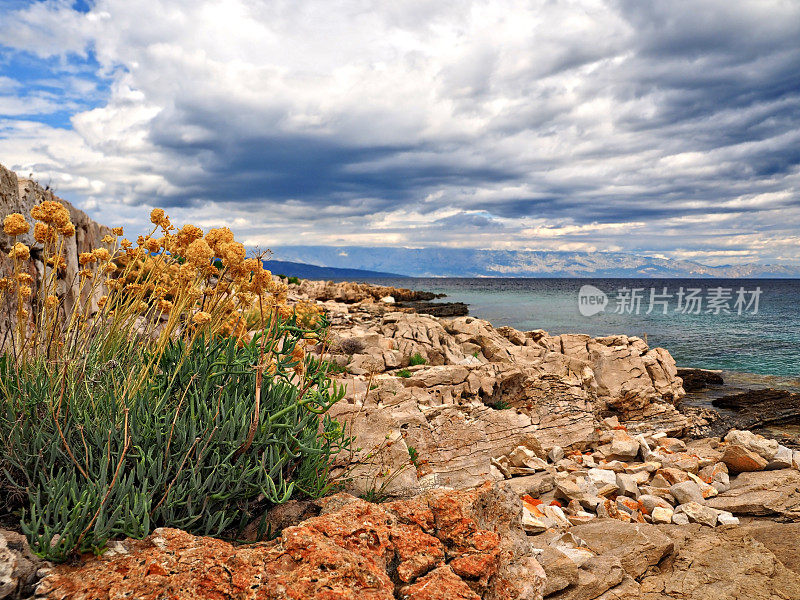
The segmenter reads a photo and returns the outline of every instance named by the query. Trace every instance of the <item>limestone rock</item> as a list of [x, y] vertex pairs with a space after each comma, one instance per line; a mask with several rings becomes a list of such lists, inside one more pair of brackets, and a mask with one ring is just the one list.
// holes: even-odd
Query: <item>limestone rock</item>
[[599, 519], [594, 522], [573, 527], [571, 533], [585, 542], [588, 548], [600, 555], [616, 557], [627, 575], [638, 579], [650, 567], [657, 564], [674, 549], [671, 539], [652, 526], [635, 523], [626, 523], [613, 519]]
[[733, 480], [730, 489], [706, 501], [707, 505], [716, 509], [729, 511], [735, 515], [748, 515], [761, 516], [772, 515], [795, 521], [800, 520], [800, 472], [793, 469], [742, 473]]
[[56, 600], [119, 597], [154, 598], [243, 598], [247, 597], [284, 598], [290, 589], [294, 597], [308, 599], [390, 600], [400, 596], [412, 600], [478, 599], [483, 598], [540, 600], [545, 575], [530, 549], [520, 525], [521, 503], [512, 493], [486, 486], [469, 492], [440, 492], [406, 501], [377, 505], [345, 495], [329, 497], [321, 515], [287, 528], [275, 541], [235, 547], [221, 540], [193, 536], [175, 529], [159, 529], [143, 541], [125, 540], [122, 551], [93, 558], [80, 565], [61, 565], [45, 576], [36, 590], [39, 597]]
[[579, 575], [576, 563], [559, 550], [550, 546], [546, 546], [538, 556], [538, 560], [545, 572], [547, 577], [543, 591], [543, 596], [546, 597], [565, 588], [570, 585], [577, 583]]
[[683, 482], [677, 483], [670, 487], [670, 493], [680, 505], [688, 502], [694, 502], [699, 504], [703, 504], [704, 500], [699, 487], [693, 480], [688, 480]]
[[694, 501], [690, 501], [676, 507], [674, 513], [673, 518], [680, 514], [686, 515], [691, 523], [699, 523], [713, 528], [717, 525], [718, 511]]
[[[27, 265], [29, 273], [34, 276], [32, 286], [33, 298], [37, 298], [39, 278], [36, 274], [43, 271], [42, 246], [33, 239], [33, 221], [29, 216], [31, 208], [47, 200], [60, 201], [69, 211], [71, 220], [75, 227], [75, 235], [66, 239], [64, 246], [64, 255], [66, 262], [66, 268], [59, 271], [59, 280], [57, 284], [58, 295], [62, 297], [65, 314], [70, 314], [76, 303], [84, 303], [90, 315], [97, 310], [97, 302], [105, 291], [100, 287], [91, 291], [88, 286], [81, 292], [77, 275], [80, 269], [79, 254], [101, 246], [102, 236], [112, 233], [110, 229], [95, 222], [84, 213], [35, 182], [24, 178], [18, 178], [16, 174], [0, 165], [0, 219], [12, 213], [21, 213], [31, 225], [31, 231], [15, 240], [24, 243], [31, 248], [31, 259]], [[7, 255], [12, 241], [0, 228], [0, 278], [13, 272], [13, 264]], [[12, 325], [14, 316], [3, 311], [0, 315], [0, 339], [5, 331]]]
[[18, 533], [0, 529], [0, 599], [6, 599], [13, 600], [17, 598], [26, 598], [31, 595], [36, 578], [37, 570], [43, 565], [42, 561], [31, 553], [26, 539]]
[[632, 597], [640, 600], [727, 600], [736, 599], [759, 600], [788, 600], [800, 597], [800, 576], [786, 568], [765, 546], [735, 529], [722, 532], [697, 525], [683, 527], [671, 526], [659, 526], [660, 530], [669, 535], [675, 546], [674, 553], [653, 570], [641, 577], [639, 595]]
[[612, 455], [626, 459], [631, 459], [636, 457], [640, 450], [639, 442], [624, 431], [615, 431], [611, 445], [611, 451]]
[[768, 464], [767, 460], [755, 452], [741, 445], [735, 444], [727, 447], [724, 452], [722, 459], [731, 472], [737, 473], [763, 470]]
[[665, 507], [657, 506], [652, 509], [651, 515], [654, 523], [659, 524], [667, 524], [671, 523], [674, 515], [674, 510], [670, 507]]
[[745, 430], [739, 430], [733, 429], [725, 437], [725, 441], [733, 445], [740, 445], [757, 454], [768, 461], [772, 460], [778, 450], [779, 443], [774, 440], [764, 438], [764, 437]]

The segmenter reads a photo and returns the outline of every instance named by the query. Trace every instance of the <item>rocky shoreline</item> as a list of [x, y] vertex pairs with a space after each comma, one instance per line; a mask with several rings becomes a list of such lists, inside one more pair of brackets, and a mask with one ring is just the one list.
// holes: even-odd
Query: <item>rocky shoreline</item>
[[331, 320], [331, 339], [312, 350], [331, 364], [348, 393], [331, 411], [355, 439], [353, 453], [339, 457], [338, 472], [345, 490], [316, 502], [291, 501], [253, 519], [270, 524], [277, 537], [271, 541], [240, 545], [161, 528], [144, 540], [115, 541], [102, 556], [56, 567], [39, 563], [18, 533], [0, 532], [0, 598], [96, 599], [143, 598], [475, 599], [631, 600], [800, 598], [800, 564], [795, 553], [800, 539], [800, 453], [776, 441], [725, 424], [715, 412], [682, 405], [685, 384], [669, 352], [628, 336], [551, 335], [544, 331], [519, 331], [468, 316], [436, 317], [396, 305], [434, 300], [416, 292], [362, 284], [301, 281], [288, 287], [291, 301], [315, 301]]

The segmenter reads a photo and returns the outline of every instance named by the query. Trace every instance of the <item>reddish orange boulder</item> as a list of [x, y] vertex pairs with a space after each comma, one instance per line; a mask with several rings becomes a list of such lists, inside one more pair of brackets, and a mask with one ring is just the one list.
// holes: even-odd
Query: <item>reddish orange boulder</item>
[[123, 598], [146, 600], [390, 600], [399, 597], [409, 600], [435, 600], [444, 599], [540, 600], [544, 577], [521, 527], [521, 502], [512, 492], [488, 485], [471, 491], [438, 491], [410, 500], [377, 505], [343, 494], [327, 499], [320, 515], [283, 530], [279, 538], [270, 542], [238, 546], [212, 538], [196, 537], [176, 529], [159, 529], [146, 539], [112, 543], [108, 553], [78, 565], [57, 567], [41, 581], [36, 595], [48, 600], [108, 600]]

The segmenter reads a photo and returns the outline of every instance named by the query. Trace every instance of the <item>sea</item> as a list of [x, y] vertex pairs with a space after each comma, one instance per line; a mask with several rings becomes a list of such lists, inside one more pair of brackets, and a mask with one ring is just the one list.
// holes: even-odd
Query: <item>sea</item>
[[510, 326], [520, 330], [544, 329], [551, 334], [582, 333], [597, 336], [624, 334], [646, 338], [650, 347], [664, 347], [671, 353], [679, 367], [691, 367], [722, 371], [727, 383], [746, 389], [769, 387], [800, 391], [800, 279], [669, 279], [499, 278], [368, 278], [366, 282], [445, 294], [441, 301], [466, 303], [472, 316], [487, 320], [496, 326]]

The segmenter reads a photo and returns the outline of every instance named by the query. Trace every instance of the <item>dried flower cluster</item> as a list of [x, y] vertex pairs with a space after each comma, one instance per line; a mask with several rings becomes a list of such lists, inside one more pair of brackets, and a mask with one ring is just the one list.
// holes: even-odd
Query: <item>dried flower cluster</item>
[[[9, 255], [15, 266], [15, 276], [0, 279], [0, 302], [17, 298], [19, 340], [39, 337], [39, 342], [51, 336], [58, 327], [83, 327], [101, 321], [107, 326], [135, 321], [152, 337], [166, 340], [176, 335], [191, 336], [201, 333], [227, 335], [246, 340], [257, 330], [268, 330], [277, 320], [296, 316], [298, 325], [311, 329], [319, 323], [320, 311], [313, 303], [300, 303], [293, 307], [287, 305], [287, 286], [265, 269], [260, 258], [250, 257], [228, 228], [211, 229], [206, 233], [199, 227], [189, 224], [177, 229], [162, 209], [154, 209], [149, 217], [155, 227], [148, 235], [139, 237], [135, 243], [123, 238], [123, 228], [115, 228], [102, 239], [102, 246], [79, 254], [78, 293], [81, 298], [100, 298], [93, 307], [90, 302], [77, 303], [67, 315], [57, 285], [58, 270], [65, 267], [64, 240], [76, 233], [68, 211], [60, 202], [46, 201], [32, 209], [34, 236], [46, 268], [41, 282], [33, 282], [22, 266], [31, 259], [30, 248], [21, 242], [14, 243]], [[3, 227], [6, 234], [15, 237], [30, 232], [30, 225], [22, 214], [5, 216]], [[39, 307], [33, 337], [28, 330], [28, 309], [30, 305]], [[30, 303], [36, 291], [36, 303]]]

